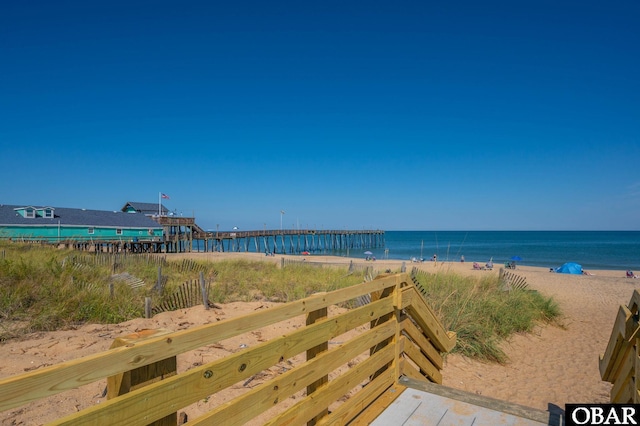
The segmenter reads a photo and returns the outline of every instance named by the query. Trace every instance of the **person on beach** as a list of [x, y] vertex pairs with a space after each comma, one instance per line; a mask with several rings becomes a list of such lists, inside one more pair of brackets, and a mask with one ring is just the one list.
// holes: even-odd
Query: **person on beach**
[[460, 262], [462, 263], [466, 262], [465, 261], [464, 255], [461, 255]]

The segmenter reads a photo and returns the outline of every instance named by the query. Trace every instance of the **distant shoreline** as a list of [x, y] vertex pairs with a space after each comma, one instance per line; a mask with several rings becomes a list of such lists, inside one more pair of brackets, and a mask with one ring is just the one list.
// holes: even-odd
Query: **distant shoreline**
[[[567, 262], [576, 262], [588, 270], [640, 270], [640, 231], [384, 231], [384, 241], [378, 241], [373, 245], [366, 241], [357, 241], [358, 247], [329, 250], [320, 241], [311, 239], [298, 246], [298, 241], [293, 241], [294, 245], [290, 246], [279, 240], [277, 245], [272, 241], [266, 245], [258, 245], [261, 249], [256, 252], [264, 254], [265, 248], [269, 251], [275, 250], [277, 256], [286, 246], [289, 253], [295, 245], [297, 253], [308, 249], [312, 257], [324, 256], [343, 257], [362, 260], [366, 257], [376, 257], [378, 261], [383, 259], [410, 262], [412, 258], [422, 258], [428, 261], [435, 253], [439, 260], [458, 262], [463, 255], [467, 262], [476, 262], [483, 264], [492, 259], [496, 265], [518, 258], [518, 264], [546, 268], [557, 268]], [[256, 253], [254, 243], [244, 247], [249, 253]], [[194, 249], [198, 250], [204, 247], [194, 245]], [[365, 252], [372, 252], [368, 256]]]
[[[174, 259], [190, 258], [196, 260], [218, 261], [225, 260], [245, 260], [269, 262], [280, 265], [283, 258], [314, 263], [348, 267], [350, 263], [369, 266], [376, 270], [383, 272], [388, 269], [397, 272], [404, 264], [408, 273], [413, 267], [433, 273], [453, 272], [459, 274], [476, 276], [480, 274], [498, 273], [499, 269], [504, 268], [504, 264], [494, 264], [493, 270], [473, 270], [473, 262], [437, 261], [412, 262], [408, 260], [388, 259], [377, 259], [373, 261], [367, 261], [361, 258], [326, 255], [303, 255], [277, 254], [273, 256], [266, 256], [260, 253], [246, 252], [193, 252], [189, 253], [170, 253], [166, 255], [169, 260]], [[625, 270], [609, 269], [588, 269], [587, 272], [600, 276], [625, 278]], [[555, 275], [568, 276], [573, 274], [561, 274], [549, 271], [549, 268], [516, 264], [516, 269], [508, 270], [516, 274], [520, 271], [527, 271], [544, 272]]]

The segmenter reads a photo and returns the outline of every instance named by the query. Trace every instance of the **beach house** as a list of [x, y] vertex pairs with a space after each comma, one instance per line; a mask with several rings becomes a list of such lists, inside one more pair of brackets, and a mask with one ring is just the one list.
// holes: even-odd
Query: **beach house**
[[[73, 240], [74, 241], [132, 241], [145, 240], [160, 241], [163, 237], [163, 227], [145, 214], [130, 214], [130, 210], [114, 211], [107, 211], [45, 206], [25, 205], [0, 205], [0, 238], [10, 238], [18, 240], [52, 242]], [[157, 213], [158, 205], [155, 205]]]

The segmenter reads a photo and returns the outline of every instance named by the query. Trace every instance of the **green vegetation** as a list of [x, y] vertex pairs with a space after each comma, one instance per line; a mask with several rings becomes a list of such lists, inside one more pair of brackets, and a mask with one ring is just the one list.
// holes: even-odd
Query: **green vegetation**
[[421, 274], [416, 277], [426, 292], [426, 299], [446, 329], [455, 331], [457, 335], [457, 344], [453, 351], [467, 356], [491, 361], [502, 362], [506, 361], [505, 353], [499, 348], [499, 343], [515, 333], [530, 332], [536, 324], [554, 321], [560, 314], [559, 305], [551, 298], [544, 297], [536, 291], [521, 289], [510, 291], [504, 291], [498, 278], [494, 275], [480, 277], [464, 277], [451, 273], [444, 274]]
[[[274, 263], [237, 260], [211, 263], [188, 260], [165, 261], [163, 255], [98, 255], [31, 244], [0, 242], [0, 342], [36, 331], [49, 331], [89, 323], [117, 323], [144, 316], [144, 298], [151, 296], [156, 304], [183, 282], [197, 279], [200, 273], [213, 284], [210, 300], [217, 303], [238, 301], [267, 300], [282, 302], [300, 299], [317, 292], [333, 290], [363, 282], [363, 273], [349, 274], [342, 268], [295, 265], [279, 268]], [[533, 291], [521, 290], [506, 292], [501, 290], [497, 277], [467, 278], [448, 274], [419, 274], [417, 279], [427, 292], [427, 301], [446, 328], [457, 333], [457, 344], [454, 351], [477, 358], [502, 362], [506, 359], [499, 347], [500, 342], [514, 333], [530, 331], [540, 321], [551, 321], [560, 314], [554, 301]], [[123, 273], [145, 282], [144, 286], [135, 289], [124, 280], [113, 279], [114, 275]], [[164, 290], [159, 292], [156, 285], [160, 271]]]
[[[283, 302], [304, 298], [316, 292], [333, 290], [363, 282], [362, 274], [349, 274], [340, 269], [297, 265], [281, 268], [269, 262], [223, 261], [214, 263], [189, 260], [165, 261], [164, 255], [98, 255], [31, 244], [0, 242], [0, 341], [37, 331], [49, 331], [85, 323], [117, 323], [144, 316], [144, 302], [146, 297], [151, 297], [155, 304], [159, 304], [181, 284], [198, 279], [201, 272], [207, 282], [213, 282], [208, 300], [218, 303], [267, 299], [272, 301]], [[145, 283], [142, 287], [134, 289], [126, 280], [112, 278], [123, 273]], [[157, 286], [159, 271], [163, 279], [163, 291], [159, 292]]]

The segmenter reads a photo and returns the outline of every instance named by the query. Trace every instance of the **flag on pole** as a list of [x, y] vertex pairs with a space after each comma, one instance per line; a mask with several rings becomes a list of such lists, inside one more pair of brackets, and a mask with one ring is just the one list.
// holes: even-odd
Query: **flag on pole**
[[167, 199], [171, 198], [167, 195], [161, 192], [159, 192], [158, 205], [158, 216], [162, 216], [163, 212], [162, 207], [162, 199]]

